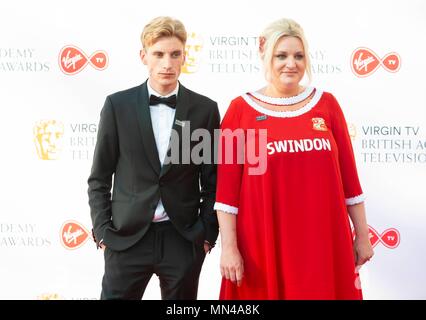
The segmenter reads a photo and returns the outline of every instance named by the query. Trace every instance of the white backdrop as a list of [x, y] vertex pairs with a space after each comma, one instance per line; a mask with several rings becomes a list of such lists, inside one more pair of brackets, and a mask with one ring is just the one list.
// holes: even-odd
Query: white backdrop
[[[0, 299], [95, 299], [99, 297], [103, 266], [103, 252], [97, 251], [88, 233], [91, 223], [87, 201], [87, 185], [100, 111], [106, 95], [140, 84], [148, 76], [138, 56], [140, 46], [139, 36], [144, 25], [157, 15], [170, 15], [183, 21], [198, 47], [189, 55], [195, 59], [181, 77], [183, 85], [217, 100], [223, 116], [231, 99], [244, 92], [259, 88], [264, 82], [257, 55], [256, 37], [270, 21], [283, 17], [293, 18], [303, 26], [310, 45], [315, 86], [331, 92], [337, 97], [350, 124], [360, 177], [367, 198], [366, 207], [376, 256], [361, 271], [365, 299], [426, 299], [425, 253], [426, 235], [425, 183], [426, 178], [426, 105], [424, 97], [426, 4], [423, 0], [397, 1], [281, 1], [159, 1], [156, 5], [141, 1], [122, 0], [119, 5], [111, 1], [76, 1], [71, 2], [15, 0], [2, 2], [0, 9], [0, 103], [3, 119], [0, 126], [2, 148], [1, 165], [2, 171], [0, 221]], [[219, 259], [220, 249], [216, 248], [206, 259], [200, 279], [199, 299], [218, 299], [220, 284]], [[68, 75], [74, 66], [61, 66], [60, 50], [70, 46], [78, 47], [83, 62], [98, 50], [104, 51], [83, 68], [76, 64], [77, 74]], [[158, 280], [154, 276], [143, 299], [160, 299]], [[37, 134], [42, 133], [51, 144], [49, 153], [37, 152], [40, 146]], [[350, 67], [356, 59], [359, 69]], [[372, 73], [372, 67], [377, 61], [378, 69]], [[366, 49], [360, 57], [360, 46]]]

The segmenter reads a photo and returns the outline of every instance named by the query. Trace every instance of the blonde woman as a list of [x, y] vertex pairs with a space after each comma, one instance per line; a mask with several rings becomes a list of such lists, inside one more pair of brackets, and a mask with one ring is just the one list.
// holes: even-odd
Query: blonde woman
[[[363, 202], [364, 197], [358, 177], [353, 151], [344, 116], [336, 99], [332, 94], [300, 83], [305, 74], [310, 78], [310, 63], [307, 44], [302, 28], [294, 20], [282, 19], [269, 24], [259, 39], [261, 57], [265, 68], [266, 86], [256, 91], [247, 93], [234, 99], [228, 109], [221, 125], [222, 131], [218, 172], [217, 196], [215, 205], [218, 215], [222, 249], [221, 258], [221, 271], [223, 278], [220, 295], [220, 299], [362, 299], [362, 293], [358, 284], [356, 267], [362, 265], [374, 255], [368, 236], [368, 229]], [[264, 156], [266, 165], [264, 172], [260, 174], [250, 170], [254, 165], [248, 161], [251, 151]], [[245, 144], [238, 139], [228, 139], [225, 128], [229, 133], [241, 128], [245, 135]], [[250, 130], [254, 130], [257, 143], [255, 150], [250, 150], [250, 141], [247, 137]], [[244, 161], [237, 162], [241, 147], [246, 156]], [[355, 229], [356, 237], [352, 240], [349, 217]], [[265, 142], [260, 138], [262, 129], [266, 130]], [[228, 161], [231, 152], [233, 161]]]

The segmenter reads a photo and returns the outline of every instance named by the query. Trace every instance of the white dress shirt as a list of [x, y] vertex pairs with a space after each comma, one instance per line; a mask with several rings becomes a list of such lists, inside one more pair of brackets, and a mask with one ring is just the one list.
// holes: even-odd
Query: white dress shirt
[[[154, 106], [150, 106], [150, 111], [152, 126], [161, 166], [163, 166], [164, 160], [168, 149], [171, 133], [172, 128], [176, 110], [164, 104], [159, 104]], [[153, 217], [153, 222], [157, 222], [169, 220], [169, 218], [163, 206], [161, 198], [160, 198]], [[150, 85], [148, 80], [147, 86], [148, 90], [148, 96], [153, 95], [161, 97], [168, 97], [174, 94], [178, 95], [179, 83], [177, 86], [172, 92], [165, 96], [163, 96], [154, 90]]]

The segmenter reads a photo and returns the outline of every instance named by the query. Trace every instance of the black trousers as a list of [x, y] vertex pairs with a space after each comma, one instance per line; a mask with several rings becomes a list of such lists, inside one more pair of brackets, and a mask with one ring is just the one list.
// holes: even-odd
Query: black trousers
[[165, 222], [152, 223], [148, 231], [140, 241], [130, 248], [123, 251], [113, 251], [107, 247], [104, 252], [105, 264], [105, 272], [103, 277], [101, 299], [104, 300], [115, 299], [140, 300], [152, 275], [155, 274], [159, 277], [162, 300], [195, 300], [197, 296], [199, 276], [205, 255], [203, 246], [195, 245], [181, 236], [169, 220]]

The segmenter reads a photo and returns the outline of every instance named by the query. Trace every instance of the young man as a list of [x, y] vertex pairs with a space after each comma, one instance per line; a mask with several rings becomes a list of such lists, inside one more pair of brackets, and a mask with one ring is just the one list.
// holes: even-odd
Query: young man
[[[142, 85], [108, 96], [102, 110], [88, 191], [95, 242], [105, 251], [105, 271], [102, 283], [101, 299], [141, 299], [153, 272], [159, 277], [162, 299], [196, 299], [199, 276], [206, 252], [214, 246], [218, 233], [217, 217], [213, 208], [215, 199], [216, 177], [213, 142], [213, 131], [219, 128], [220, 118], [217, 103], [186, 88], [177, 81], [185, 60], [185, 44], [187, 35], [182, 22], [168, 17], [158, 17], [145, 26], [141, 36], [142, 48], [140, 55], [149, 72], [149, 78]], [[197, 129], [205, 129], [211, 138], [208, 150], [203, 150], [204, 160], [208, 157], [208, 161], [196, 162], [191, 159], [185, 162], [197, 142], [189, 140], [188, 129], [190, 134]]]

